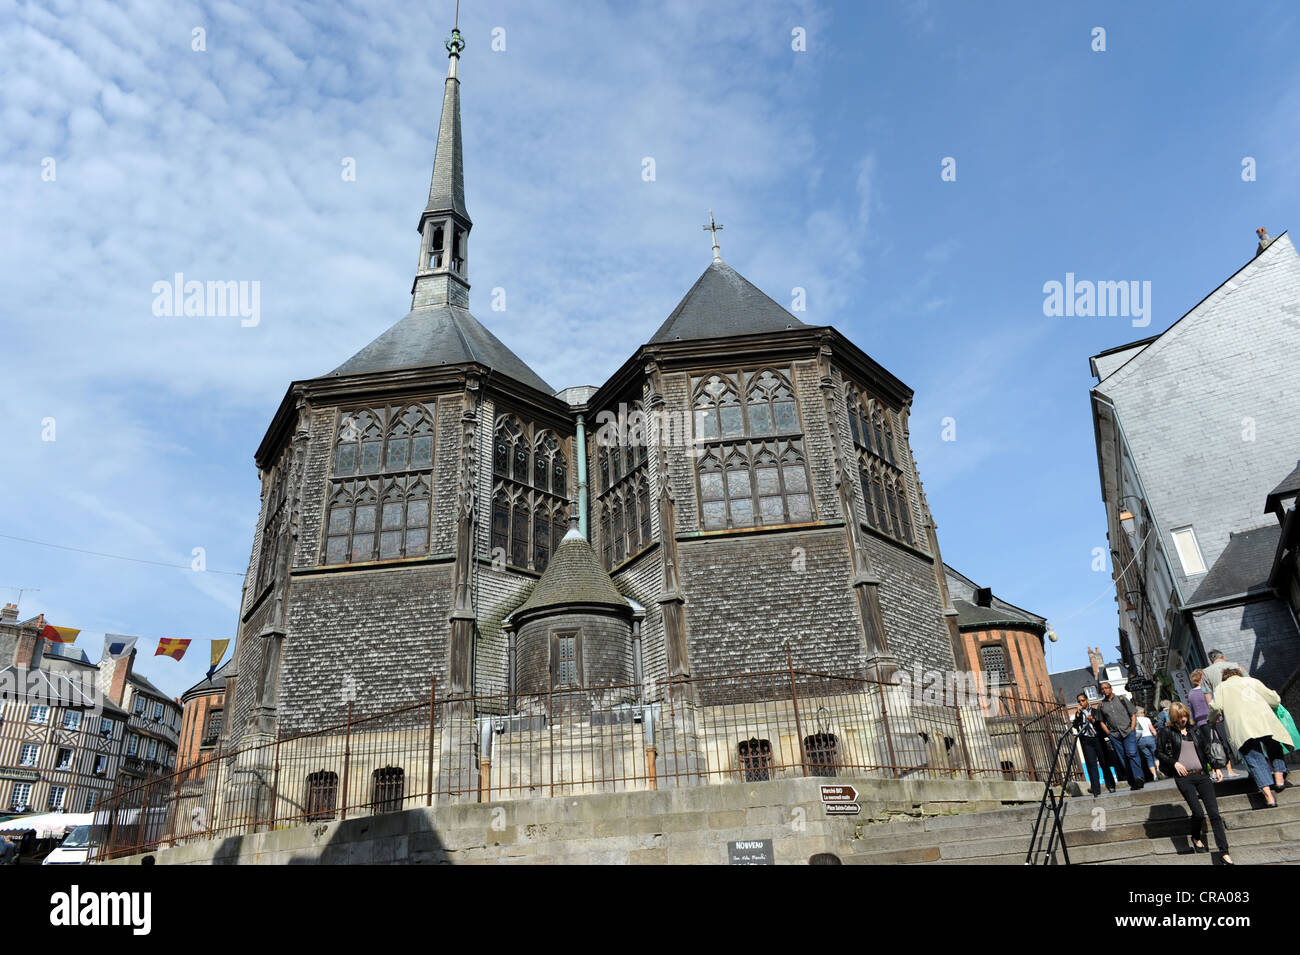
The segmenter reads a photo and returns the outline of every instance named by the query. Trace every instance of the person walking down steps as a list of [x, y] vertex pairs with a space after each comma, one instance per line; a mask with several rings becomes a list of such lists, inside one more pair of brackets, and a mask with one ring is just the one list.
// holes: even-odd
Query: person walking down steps
[[1207, 851], [1205, 842], [1207, 815], [1223, 865], [1232, 865], [1225, 828], [1218, 808], [1214, 785], [1223, 779], [1222, 768], [1212, 765], [1204, 738], [1191, 722], [1189, 709], [1180, 702], [1173, 702], [1169, 712], [1169, 726], [1159, 728], [1157, 743], [1157, 757], [1161, 771], [1174, 780], [1191, 813], [1189, 835], [1194, 852]]
[[1133, 703], [1126, 697], [1115, 696], [1110, 682], [1103, 682], [1100, 687], [1105, 700], [1100, 704], [1103, 728], [1107, 733], [1132, 790], [1141, 790], [1145, 784], [1139, 751], [1136, 719], [1137, 713]]

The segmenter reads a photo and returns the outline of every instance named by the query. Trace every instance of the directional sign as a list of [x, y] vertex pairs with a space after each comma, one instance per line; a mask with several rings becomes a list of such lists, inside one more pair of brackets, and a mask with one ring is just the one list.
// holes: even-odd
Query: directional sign
[[859, 795], [856, 788], [851, 785], [820, 785], [821, 802], [829, 804], [842, 803], [855, 803]]
[[827, 816], [848, 815], [859, 815], [862, 807], [857, 802], [845, 803], [837, 803], [825, 803], [825, 808]]

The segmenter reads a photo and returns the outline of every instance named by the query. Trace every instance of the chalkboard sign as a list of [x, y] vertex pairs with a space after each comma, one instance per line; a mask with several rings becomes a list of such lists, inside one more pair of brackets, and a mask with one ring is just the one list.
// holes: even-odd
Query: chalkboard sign
[[771, 839], [760, 840], [736, 841], [728, 842], [729, 865], [774, 865], [773, 843]]

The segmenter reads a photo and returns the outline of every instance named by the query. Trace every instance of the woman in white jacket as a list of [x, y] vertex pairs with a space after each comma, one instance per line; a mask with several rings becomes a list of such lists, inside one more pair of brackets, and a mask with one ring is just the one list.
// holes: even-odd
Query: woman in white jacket
[[1254, 780], [1259, 787], [1267, 808], [1276, 807], [1274, 792], [1286, 788], [1282, 743], [1292, 746], [1296, 743], [1273, 711], [1280, 703], [1279, 695], [1256, 679], [1243, 675], [1240, 669], [1231, 668], [1224, 671], [1223, 679], [1214, 695], [1210, 710], [1224, 719], [1231, 742], [1243, 755]]

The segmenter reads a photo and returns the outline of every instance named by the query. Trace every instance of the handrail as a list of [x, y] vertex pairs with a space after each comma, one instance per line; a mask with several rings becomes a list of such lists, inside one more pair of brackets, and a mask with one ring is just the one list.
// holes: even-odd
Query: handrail
[[[1026, 865], [1034, 864], [1033, 859], [1035, 853], [1040, 847], [1040, 830], [1045, 812], [1050, 811], [1051, 817], [1050, 831], [1046, 832], [1046, 845], [1042, 848], [1044, 865], [1051, 864], [1058, 840], [1065, 865], [1070, 864], [1061, 817], [1065, 802], [1065, 790], [1072, 774], [1077, 748], [1073, 743], [1076, 731], [1071, 724], [1059, 737], [1048, 774], [1025, 860]], [[1067, 739], [1071, 740], [1070, 755], [1062, 774], [1061, 789], [1059, 797], [1053, 792], [1053, 781], [1060, 760], [1062, 748]]]

